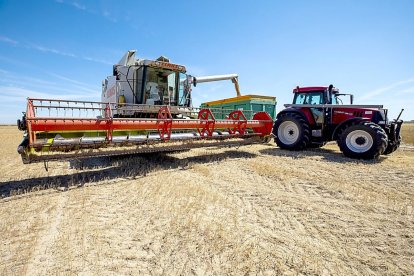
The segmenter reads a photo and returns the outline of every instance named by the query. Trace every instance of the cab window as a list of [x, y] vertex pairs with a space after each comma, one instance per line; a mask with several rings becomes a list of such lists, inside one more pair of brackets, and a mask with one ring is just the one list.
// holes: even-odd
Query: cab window
[[295, 95], [293, 104], [323, 104], [323, 92], [311, 92], [307, 93], [296, 93]]
[[178, 105], [180, 106], [184, 106], [186, 101], [186, 96], [184, 92], [185, 88], [185, 83], [187, 76], [183, 73], [179, 73], [179, 86], [178, 101]]
[[169, 70], [148, 67], [146, 80], [144, 88], [145, 93], [144, 104], [155, 104], [176, 105], [177, 89], [177, 73], [173, 71]]

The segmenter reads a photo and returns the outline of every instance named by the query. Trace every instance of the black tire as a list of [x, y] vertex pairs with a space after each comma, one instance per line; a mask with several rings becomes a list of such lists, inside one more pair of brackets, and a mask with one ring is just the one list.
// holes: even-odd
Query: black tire
[[273, 133], [275, 136], [275, 141], [278, 146], [283, 149], [294, 150], [302, 150], [306, 148], [310, 143], [310, 127], [307, 121], [301, 116], [297, 114], [293, 113], [286, 113], [281, 115], [276, 121], [273, 128]]
[[387, 135], [383, 129], [377, 125], [371, 122], [360, 122], [350, 126], [344, 130], [339, 138], [339, 143], [340, 149], [345, 156], [352, 158], [369, 160], [370, 159], [378, 159], [381, 154], [383, 154], [388, 144], [388, 139]]
[[388, 141], [388, 145], [383, 154], [386, 155], [390, 154], [397, 150], [399, 147], [401, 143], [401, 139], [402, 139], [400, 135], [396, 141]]

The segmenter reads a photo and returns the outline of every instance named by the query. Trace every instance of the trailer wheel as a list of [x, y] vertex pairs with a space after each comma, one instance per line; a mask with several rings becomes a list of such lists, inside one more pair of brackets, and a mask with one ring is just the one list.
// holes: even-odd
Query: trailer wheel
[[384, 152], [387, 147], [388, 143], [388, 139], [387, 135], [383, 129], [377, 125], [373, 123], [369, 122], [360, 122], [350, 126], [344, 130], [339, 138], [339, 143], [340, 149], [344, 155], [351, 158], [364, 159], [378, 159], [380, 155]]
[[285, 113], [280, 116], [276, 121], [273, 128], [273, 133], [275, 136], [275, 141], [278, 146], [283, 149], [294, 150], [303, 150], [309, 145], [310, 141], [310, 128], [308, 122], [301, 116], [297, 114], [293, 113]]

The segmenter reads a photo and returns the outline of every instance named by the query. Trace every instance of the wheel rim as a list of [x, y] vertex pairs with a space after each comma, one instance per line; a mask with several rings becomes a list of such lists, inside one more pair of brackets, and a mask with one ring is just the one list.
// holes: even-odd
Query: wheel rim
[[354, 152], [361, 153], [368, 151], [371, 148], [373, 144], [373, 139], [371, 135], [367, 132], [362, 130], [356, 130], [349, 133], [346, 138], [346, 144], [348, 148]]
[[294, 143], [298, 140], [299, 136], [299, 129], [297, 125], [294, 122], [290, 121], [286, 121], [282, 123], [281, 123], [278, 129], [278, 137], [281, 142], [289, 145]]

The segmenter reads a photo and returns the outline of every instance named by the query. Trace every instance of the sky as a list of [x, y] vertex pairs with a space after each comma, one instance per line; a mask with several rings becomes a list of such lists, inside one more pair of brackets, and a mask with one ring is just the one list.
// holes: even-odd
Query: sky
[[[355, 104], [382, 104], [389, 109], [389, 117], [393, 120], [404, 107], [403, 120], [414, 120], [414, 1], [390, 0], [286, 1], [217, 1], [163, 1], [159, 0], [145, 1], [92, 1], [70, 0], [8, 1], [0, 0], [0, 123], [14, 124], [26, 107], [26, 97], [100, 101], [102, 80], [112, 73], [112, 65], [118, 62], [126, 51], [136, 48], [138, 57], [154, 59], [162, 55], [169, 57], [172, 62], [185, 65], [189, 74], [196, 76], [237, 73], [242, 94], [253, 94], [277, 96], [277, 111], [283, 110], [283, 104], [292, 102], [292, 89], [297, 86], [327, 86], [331, 83], [342, 92], [355, 94]], [[193, 90], [193, 102], [196, 107], [203, 102], [236, 96], [231, 81], [200, 84]]]

